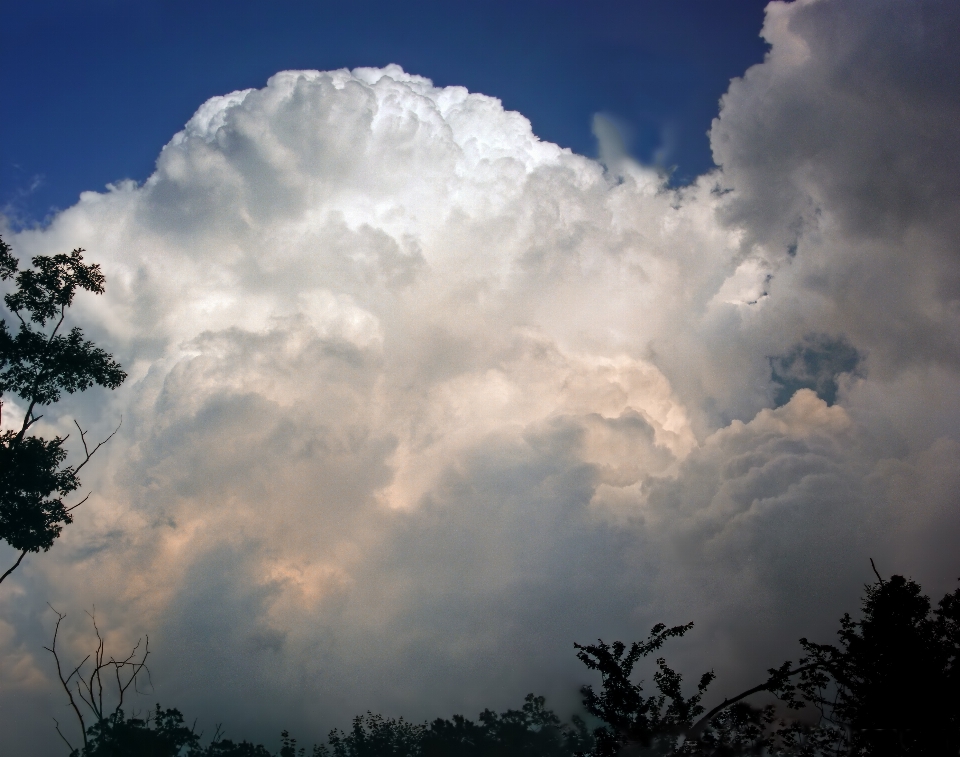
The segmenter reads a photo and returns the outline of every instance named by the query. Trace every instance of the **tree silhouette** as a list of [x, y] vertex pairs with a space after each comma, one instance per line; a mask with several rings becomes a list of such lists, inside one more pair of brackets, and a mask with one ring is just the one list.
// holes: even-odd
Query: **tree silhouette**
[[[521, 709], [497, 713], [485, 709], [475, 722], [457, 714], [451, 720], [437, 719], [429, 724], [384, 717], [370, 713], [355, 718], [349, 731], [332, 730], [326, 744], [314, 745], [309, 753], [313, 757], [570, 757], [592, 746], [592, 739], [581, 720], [574, 719], [573, 725], [563, 723], [545, 704], [544, 698], [528, 694]], [[119, 704], [111, 711], [104, 710], [93, 725], [84, 730], [84, 747], [70, 750], [73, 757], [273, 757], [264, 746], [244, 741], [237, 743], [223, 738], [219, 726], [209, 744], [203, 745], [194, 727], [187, 727], [179, 710], [157, 708], [143, 716], [126, 716]], [[282, 731], [279, 757], [306, 757], [307, 753], [287, 731]], [[82, 679], [81, 689], [96, 678], [96, 670], [91, 670]]]
[[5, 320], [0, 320], [0, 414], [6, 393], [19, 397], [26, 405], [19, 429], [0, 432], [0, 538], [21, 553], [15, 564], [0, 576], [0, 583], [18, 567], [28, 552], [47, 551], [72, 517], [71, 513], [81, 502], [68, 507], [62, 499], [80, 487], [79, 472], [108, 438], [90, 449], [84, 430], [77, 426], [86, 457], [75, 467], [63, 465], [68, 454], [63, 445], [68, 437], [44, 438], [26, 433], [42, 416], [36, 414], [37, 408], [57, 402], [63, 393], [74, 393], [98, 385], [113, 389], [124, 381], [126, 374], [112, 356], [86, 339], [78, 326], [61, 333], [67, 311], [79, 289], [102, 295], [104, 278], [98, 265], [83, 263], [83, 249], [75, 249], [72, 253], [32, 258], [33, 269], [21, 269], [10, 247], [0, 238], [0, 281], [14, 280], [17, 288], [4, 296], [4, 304], [20, 324], [16, 333], [11, 333]]
[[728, 709], [760, 690], [772, 693], [791, 709], [799, 709], [812, 704], [820, 717], [814, 727], [782, 722], [778, 728], [768, 729], [762, 741], [782, 753], [814, 757], [839, 754], [851, 757], [908, 757], [912, 755], [955, 755], [960, 753], [960, 589], [948, 594], [933, 608], [917, 583], [898, 574], [885, 581], [874, 568], [878, 581], [865, 587], [861, 619], [857, 622], [847, 613], [840, 620], [839, 645], [820, 644], [800, 639], [804, 654], [796, 667], [789, 661], [770, 671], [768, 680], [715, 707], [690, 729], [688, 737], [709, 744], [718, 718], [729, 722]]
[[838, 749], [844, 754], [859, 757], [886, 757], [917, 755], [955, 755], [960, 753], [960, 589], [944, 596], [935, 609], [916, 582], [896, 574], [886, 581], [879, 577], [877, 583], [865, 587], [861, 621], [854, 621], [848, 613], [840, 619], [839, 645], [819, 644], [800, 639], [805, 654], [800, 663], [806, 666], [796, 685], [784, 685], [779, 693], [812, 704], [822, 715], [821, 727], [808, 738], [811, 754], [814, 746], [826, 754]]
[[[124, 658], [107, 657], [105, 643], [93, 613], [88, 613], [93, 626], [97, 642], [93, 653], [88, 655], [67, 674], [56, 645], [61, 625], [66, 616], [51, 607], [58, 616], [51, 645], [44, 648], [52, 654], [56, 663], [57, 675], [66, 694], [71, 708], [79, 723], [85, 751], [88, 745], [88, 734], [94, 734], [101, 740], [124, 722], [123, 705], [127, 693], [131, 688], [138, 693], [138, 680], [145, 673], [150, 676], [146, 663], [149, 653], [149, 638], [139, 640], [130, 653]], [[71, 754], [79, 754], [64, 735], [57, 722], [57, 732], [71, 750]], [[84, 712], [93, 716], [93, 725], [88, 728]], [[116, 695], [110, 695], [109, 684], [116, 680]], [[109, 709], [111, 698], [116, 700], [112, 713]], [[87, 661], [91, 662], [89, 672], [85, 672]], [[132, 728], [136, 731], [137, 725], [133, 723]]]
[[582, 686], [583, 704], [589, 713], [605, 724], [594, 730], [596, 742], [591, 754], [595, 757], [613, 757], [632, 747], [661, 753], [673, 753], [683, 742], [683, 736], [695, 717], [704, 712], [700, 700], [715, 676], [713, 672], [704, 673], [700, 679], [696, 694], [687, 699], [681, 692], [682, 676], [670, 668], [662, 656], [656, 659], [658, 668], [653, 677], [658, 694], [645, 696], [642, 685], [631, 680], [634, 668], [638, 661], [659, 649], [667, 639], [682, 636], [692, 627], [693, 623], [668, 628], [662, 623], [653, 627], [646, 641], [633, 643], [628, 650], [623, 642], [617, 641], [608, 645], [600, 639], [596, 645], [573, 645], [579, 650], [577, 656], [587, 667], [601, 673], [603, 691], [596, 693], [591, 685]]
[[330, 731], [327, 744], [314, 747], [315, 757], [572, 757], [575, 753], [591, 746], [592, 740], [581, 720], [574, 718], [572, 724], [563, 723], [552, 710], [546, 707], [545, 698], [531, 693], [526, 696], [523, 706], [518, 710], [509, 709], [500, 714], [486, 708], [475, 722], [461, 715], [454, 715], [450, 720], [439, 718], [428, 724], [412, 723], [401, 718], [393, 719], [370, 713], [355, 717], [350, 732]]
[[[629, 649], [621, 642], [577, 647], [579, 659], [602, 676], [602, 692], [596, 693], [591, 686], [582, 687], [584, 706], [604, 724], [595, 730], [593, 757], [634, 754], [718, 756], [722, 755], [761, 754], [803, 757], [902, 757], [960, 754], [960, 589], [944, 596], [935, 608], [917, 583], [898, 574], [885, 581], [877, 572], [877, 582], [865, 588], [860, 621], [845, 613], [840, 622], [838, 646], [799, 640], [804, 653], [796, 665], [789, 661], [769, 670], [767, 680], [719, 704], [693, 723], [703, 711], [700, 701], [714, 674], [703, 674], [696, 694], [688, 699], [681, 693], [681, 678], [659, 657], [653, 679], [659, 693], [645, 696], [641, 684], [630, 680], [637, 662], [659, 648], [668, 638], [682, 636], [691, 626], [655, 626], [646, 642], [632, 644]], [[770, 705], [757, 709], [744, 700], [763, 691], [776, 696], [790, 710], [813, 706], [819, 716], [815, 725], [805, 724]]]
[[[222, 732], [218, 726], [210, 743], [203, 747], [195, 728], [187, 726], [179, 710], [156, 707], [142, 716], [135, 711], [128, 717], [124, 709], [128, 692], [141, 693], [138, 686], [149, 673], [146, 663], [149, 653], [149, 637], [142, 638], [125, 657], [117, 658], [107, 653], [105, 642], [93, 614], [89, 613], [96, 639], [94, 650], [73, 668], [65, 665], [57, 648], [58, 635], [65, 616], [55, 610], [57, 620], [51, 644], [47, 649], [55, 659], [57, 674], [81, 731], [82, 746], [74, 747], [55, 720], [57, 732], [70, 751], [70, 757], [273, 757], [264, 747], [245, 741], [238, 743], [221, 738]], [[296, 757], [295, 743], [285, 732], [281, 757]]]
[[[542, 698], [529, 694], [521, 708], [498, 713], [485, 709], [475, 722], [460, 715], [423, 724], [369, 713], [355, 718], [350, 731], [331, 730], [326, 744], [313, 746], [312, 757], [543, 757], [667, 755], [674, 757], [730, 757], [747, 754], [786, 757], [896, 757], [956, 755], [960, 752], [960, 589], [943, 597], [935, 608], [916, 582], [896, 575], [885, 581], [877, 574], [877, 583], [865, 587], [860, 621], [846, 613], [841, 619], [837, 646], [800, 640], [804, 654], [796, 665], [789, 661], [770, 671], [766, 681], [718, 705], [694, 722], [703, 712], [701, 700], [714, 677], [712, 671], [702, 675], [694, 695], [684, 697], [681, 677], [659, 656], [652, 678], [655, 692], [647, 693], [635, 678], [637, 663], [660, 649], [667, 640], [683, 636], [693, 624], [671, 627], [658, 623], [644, 642], [576, 645], [579, 660], [601, 675], [601, 688], [581, 687], [584, 708], [601, 724], [590, 733], [582, 720], [561, 721]], [[222, 739], [219, 727], [207, 746], [176, 710], [157, 709], [145, 717], [123, 715], [123, 695], [145, 668], [147, 646], [120, 660], [106, 657], [98, 631], [98, 645], [88, 672], [80, 665], [66, 676], [57, 658], [59, 674], [76, 713], [80, 704], [96, 714], [96, 722], [84, 731], [85, 744], [72, 757], [118, 757], [122, 755], [149, 755], [159, 757], [271, 757], [264, 746]], [[799, 721], [771, 705], [758, 709], [745, 700], [762, 691], [776, 696], [789, 708], [812, 706], [820, 717], [814, 724]], [[113, 671], [119, 694], [112, 712], [102, 707], [101, 673]], [[307, 751], [283, 731], [279, 757], [306, 757]], [[56, 633], [50, 650], [56, 656]]]

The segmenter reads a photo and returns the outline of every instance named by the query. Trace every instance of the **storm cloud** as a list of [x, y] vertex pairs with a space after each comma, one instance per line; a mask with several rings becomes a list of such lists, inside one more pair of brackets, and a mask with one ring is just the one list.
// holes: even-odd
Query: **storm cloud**
[[795, 653], [799, 635], [827, 640], [841, 611], [854, 609], [872, 557], [883, 571], [911, 574], [933, 594], [952, 587], [960, 566], [960, 179], [957, 6], [946, 2], [796, 1], [767, 7], [768, 58], [732, 82], [710, 134], [718, 168], [682, 189], [620, 153], [603, 164], [537, 139], [526, 119], [485, 95], [433, 84], [398, 68], [280, 72], [262, 88], [212, 98], [163, 149], [150, 179], [85, 194], [44, 228], [5, 235], [21, 258], [83, 247], [107, 274], [107, 296], [77, 302], [75, 316], [132, 374], [120, 391], [82, 395], [49, 410], [43, 430], [67, 432], [75, 417], [102, 437], [123, 417], [122, 428], [86, 474], [92, 496], [51, 553], [31, 557], [0, 593], [0, 722], [57, 753], [48, 716], [61, 705], [45, 643], [53, 627], [46, 601], [69, 614], [64, 644], [78, 654], [89, 644], [82, 610], [92, 606], [117, 647], [150, 632], [157, 699], [239, 736], [264, 739], [287, 727], [308, 741], [365, 709], [417, 718], [512, 705], [533, 689], [568, 713], [586, 676], [571, 652], [573, 641], [641, 637], [655, 621], [698, 624], [674, 655], [691, 676], [715, 666], [719, 699]]

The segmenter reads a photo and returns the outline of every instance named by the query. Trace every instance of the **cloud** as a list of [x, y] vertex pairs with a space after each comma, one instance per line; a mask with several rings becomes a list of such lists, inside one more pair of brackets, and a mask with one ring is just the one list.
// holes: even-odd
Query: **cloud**
[[773, 399], [778, 406], [787, 403], [799, 389], [811, 389], [829, 404], [834, 404], [839, 388], [839, 379], [846, 374], [855, 374], [863, 356], [843, 338], [833, 338], [824, 334], [810, 334], [785, 354], [770, 357], [773, 383], [780, 385]]
[[533, 688], [569, 710], [585, 675], [571, 653], [573, 640], [639, 638], [654, 621], [697, 621], [695, 636], [675, 652], [692, 673], [715, 665], [727, 694], [795, 652], [796, 637], [830, 638], [838, 614], [854, 606], [874, 556], [883, 572], [908, 572], [939, 592], [955, 578], [960, 420], [956, 291], [956, 149], [949, 135], [957, 58], [939, 39], [955, 11], [946, 4], [894, 4], [889, 15], [822, 0], [767, 8], [768, 59], [732, 83], [711, 134], [719, 169], [680, 190], [627, 159], [609, 167], [537, 139], [526, 119], [489, 97], [406, 74], [401, 68], [281, 72], [262, 88], [211, 99], [163, 149], [151, 179], [86, 194], [45, 228], [10, 238], [21, 257], [84, 246], [107, 273], [107, 296], [76, 303], [77, 317], [132, 373], [117, 393], [84, 395], [51, 409], [47, 429], [69, 427], [73, 417], [107, 433], [121, 413], [124, 425], [87, 476], [93, 496], [61, 541], [4, 584], [0, 655], [7, 670], [0, 697], [38, 735], [58, 694], [39, 644], [50, 632], [45, 601], [71, 613], [64, 645], [83, 650], [83, 609], [95, 603], [115, 645], [151, 633], [157, 698], [241, 736], [264, 739], [286, 726], [310, 740], [367, 708], [417, 718], [512, 705]]
[[816, 1], [769, 4], [763, 35], [772, 46], [766, 60], [732, 83], [710, 134], [715, 160], [722, 168], [722, 185], [735, 189], [736, 197], [725, 210], [725, 218], [745, 228], [745, 251], [760, 256], [781, 273], [772, 283], [808, 294], [805, 317], [841, 329], [853, 342], [870, 348], [872, 362], [885, 370], [909, 361], [946, 361], [955, 366], [958, 354], [956, 301], [960, 292], [960, 268], [954, 245], [960, 231], [956, 209], [960, 154], [955, 148], [951, 125], [960, 116], [958, 55], [947, 40], [960, 19], [956, 6], [936, 0], [910, 5], [893, 0], [868, 9], [851, 3]]

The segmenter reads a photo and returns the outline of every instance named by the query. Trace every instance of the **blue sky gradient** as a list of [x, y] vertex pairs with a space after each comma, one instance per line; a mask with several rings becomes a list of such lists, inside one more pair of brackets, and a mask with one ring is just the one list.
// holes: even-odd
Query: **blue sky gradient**
[[158, 151], [207, 98], [234, 90], [262, 86], [273, 73], [287, 69], [329, 69], [398, 63], [407, 71], [432, 78], [437, 85], [460, 85], [498, 98], [531, 120], [536, 135], [589, 156], [597, 153], [590, 120], [595, 112], [610, 113], [630, 130], [631, 151], [640, 161], [674, 169], [674, 183], [685, 183], [713, 165], [706, 134], [729, 80], [763, 58], [766, 45], [759, 36], [764, 4], [761, 0], [656, 2], [523, 0], [519, 2], [393, 2], [341, 3], [283, 0], [279, 2], [151, 0], [145, 2], [41, 0], [4, 4], [0, 17], [4, 40], [0, 50], [0, 103], [6, 116], [0, 122], [0, 206], [14, 227], [43, 222], [54, 210], [72, 206], [80, 192], [128, 177], [142, 182], [152, 171]]

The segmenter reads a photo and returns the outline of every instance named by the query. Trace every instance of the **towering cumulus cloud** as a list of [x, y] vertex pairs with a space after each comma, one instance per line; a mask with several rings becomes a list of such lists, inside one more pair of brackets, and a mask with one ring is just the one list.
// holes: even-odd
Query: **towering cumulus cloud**
[[526, 119], [487, 96], [441, 87], [398, 68], [281, 72], [261, 88], [214, 98], [163, 149], [150, 179], [85, 194], [46, 228], [9, 236], [20, 257], [85, 247], [107, 274], [107, 297], [77, 302], [78, 317], [132, 374], [119, 392], [79, 397], [42, 421], [66, 432], [75, 416], [104, 432], [122, 413], [123, 427], [88, 475], [93, 495], [58, 545], [7, 580], [0, 595], [0, 714], [4, 732], [45, 739], [59, 695], [41, 644], [51, 629], [47, 600], [70, 616], [63, 644], [83, 649], [83, 609], [94, 605], [112, 644], [150, 632], [156, 697], [210, 723], [226, 721], [231, 735], [267, 738], [284, 726], [310, 739], [366, 708], [417, 717], [516, 704], [527, 690], [544, 691], [561, 710], [572, 707], [583, 675], [572, 653], [572, 641], [639, 637], [655, 620], [698, 623], [674, 658], [692, 673], [715, 666], [725, 695], [794, 653], [797, 636], [828, 639], [840, 611], [853, 608], [873, 557], [883, 571], [911, 573], [933, 593], [951, 588], [960, 568], [960, 196], [958, 7], [954, 2], [799, 2], [770, 4], [763, 33], [772, 46], [766, 61], [732, 83], [710, 134], [718, 169], [680, 190], [622, 156], [605, 165], [536, 139]]

